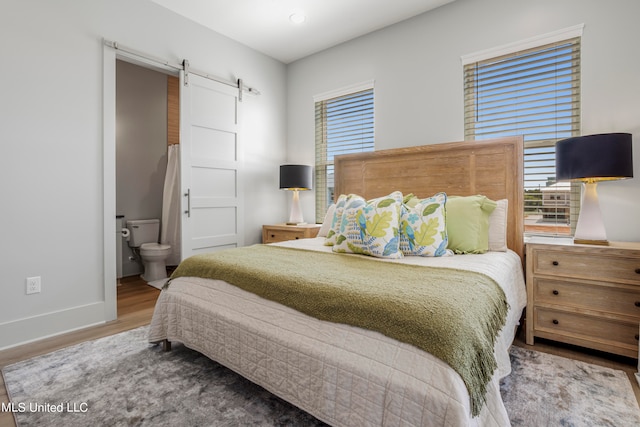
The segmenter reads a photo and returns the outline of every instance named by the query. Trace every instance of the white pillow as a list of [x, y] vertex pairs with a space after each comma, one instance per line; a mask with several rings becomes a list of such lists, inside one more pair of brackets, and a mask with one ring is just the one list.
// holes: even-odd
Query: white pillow
[[507, 223], [508, 203], [508, 199], [503, 199], [496, 201], [497, 205], [489, 217], [489, 222], [488, 237], [489, 251], [496, 251], [507, 252]]
[[317, 237], [326, 237], [332, 225], [333, 219], [335, 212], [336, 204], [334, 203], [329, 206], [329, 207], [325, 215], [321, 228], [318, 233]]

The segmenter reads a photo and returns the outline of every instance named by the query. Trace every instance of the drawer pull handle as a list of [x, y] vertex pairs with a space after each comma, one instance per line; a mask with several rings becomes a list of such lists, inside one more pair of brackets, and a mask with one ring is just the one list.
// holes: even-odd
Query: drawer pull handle
[[295, 238], [296, 240], [299, 239], [299, 236], [296, 236]]
[[635, 273], [640, 274], [640, 268], [636, 268], [635, 271]]
[[271, 234], [271, 238], [275, 238], [275, 235], [273, 234]]
[[640, 301], [635, 301], [635, 303], [634, 303], [636, 307], [640, 307]]
[[558, 290], [554, 290], [552, 291], [553, 295], [559, 295], [559, 291]]
[[558, 325], [559, 323], [560, 322], [556, 319], [553, 319], [552, 322], [554, 325]]
[[551, 263], [555, 266], [558, 266], [559, 264], [559, 262], [558, 261], [554, 261]]
[[640, 341], [640, 335], [639, 334], [635, 334], [635, 339]]

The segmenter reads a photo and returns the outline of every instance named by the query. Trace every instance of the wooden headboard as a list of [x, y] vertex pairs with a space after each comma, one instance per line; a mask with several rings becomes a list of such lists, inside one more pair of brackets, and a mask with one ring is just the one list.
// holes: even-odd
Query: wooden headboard
[[405, 194], [412, 193], [421, 198], [443, 191], [450, 195], [464, 196], [482, 194], [493, 200], [508, 199], [508, 216], [507, 245], [523, 259], [524, 252], [523, 177], [523, 137], [510, 137], [497, 139], [446, 143], [418, 146], [344, 155], [335, 157], [335, 195], [355, 193], [367, 199], [383, 196], [395, 190], [401, 191]]

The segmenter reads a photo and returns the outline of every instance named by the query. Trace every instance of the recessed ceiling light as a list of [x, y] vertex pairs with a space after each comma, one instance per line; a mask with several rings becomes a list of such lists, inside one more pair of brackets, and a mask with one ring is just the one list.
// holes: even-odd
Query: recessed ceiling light
[[296, 24], [300, 24], [306, 21], [306, 17], [304, 14], [297, 12], [296, 13], [292, 13], [289, 17], [289, 19], [292, 23]]

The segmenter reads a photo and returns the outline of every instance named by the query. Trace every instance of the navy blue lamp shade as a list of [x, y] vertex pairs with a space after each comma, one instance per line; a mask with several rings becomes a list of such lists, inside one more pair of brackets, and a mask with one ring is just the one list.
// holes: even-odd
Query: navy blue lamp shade
[[556, 180], [598, 181], [622, 179], [633, 177], [632, 135], [628, 133], [608, 133], [574, 137], [562, 140], [556, 144]]
[[312, 190], [312, 167], [308, 165], [280, 165], [280, 189], [293, 190]]

